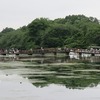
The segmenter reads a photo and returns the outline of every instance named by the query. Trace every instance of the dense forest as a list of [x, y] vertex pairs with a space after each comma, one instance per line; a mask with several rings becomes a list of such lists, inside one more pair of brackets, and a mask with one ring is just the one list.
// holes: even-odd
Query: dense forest
[[87, 17], [83, 15], [69, 15], [64, 18], [60, 18], [52, 20], [51, 20], [47, 18], [37, 18], [30, 23], [26, 26], [20, 27], [20, 28], [15, 30], [15, 29], [7, 27], [0, 32], [0, 48], [6, 49], [11, 48], [25, 49], [36, 48], [44, 47], [45, 48], [60, 47], [77, 48], [86, 48], [90, 46], [100, 46], [100, 24], [98, 19], [93, 17]]

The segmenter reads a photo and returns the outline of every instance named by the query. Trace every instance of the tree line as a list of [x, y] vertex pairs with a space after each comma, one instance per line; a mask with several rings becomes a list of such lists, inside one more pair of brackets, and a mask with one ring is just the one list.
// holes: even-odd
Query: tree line
[[26, 26], [21, 27], [17, 29], [9, 28], [7, 27], [0, 32], [0, 48], [6, 49], [11, 48], [25, 49], [36, 48], [44, 47], [45, 48], [65, 47], [72, 48], [86, 48], [90, 46], [100, 46], [100, 24], [98, 19], [93, 17], [87, 17], [83, 15], [70, 15], [63, 18], [59, 18], [52, 20], [51, 20], [47, 18], [37, 18], [35, 19], [30, 23]]

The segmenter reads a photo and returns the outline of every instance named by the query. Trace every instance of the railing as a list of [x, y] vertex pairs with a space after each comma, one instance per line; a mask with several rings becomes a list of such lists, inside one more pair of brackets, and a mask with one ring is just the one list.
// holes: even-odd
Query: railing
[[78, 53], [79, 55], [84, 54], [90, 54], [95, 55], [96, 54], [100, 54], [100, 50], [94, 49], [90, 50], [86, 49], [71, 49], [67, 48], [63, 49], [57, 48], [46, 48], [44, 49], [38, 49], [24, 50], [17, 50], [19, 49], [15, 50], [14, 49], [12, 50], [2, 50], [1, 48], [0, 53], [0, 55], [13, 54], [19, 55], [20, 54], [26, 54], [30, 55], [35, 54], [42, 54], [43, 55], [47, 53], [53, 53], [55, 55], [58, 53], [64, 53], [68, 55], [69, 55], [70, 52]]

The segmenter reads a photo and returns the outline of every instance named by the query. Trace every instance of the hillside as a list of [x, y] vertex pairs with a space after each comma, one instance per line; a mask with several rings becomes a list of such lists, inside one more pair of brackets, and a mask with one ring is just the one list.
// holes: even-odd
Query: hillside
[[12, 29], [13, 28], [8, 28], [8, 27], [4, 29], [0, 32], [0, 48], [8, 49], [9, 48], [27, 49], [34, 48], [47, 47], [66, 47], [64, 46], [71, 48], [87, 48], [87, 47], [92, 45], [95, 46], [100, 46], [100, 27], [99, 20], [96, 18], [91, 17], [87, 17], [83, 15], [70, 15], [72, 16], [67, 16], [64, 18], [59, 18], [54, 20], [50, 20], [46, 18], [38, 18], [34, 20], [29, 24], [26, 26], [24, 26], [16, 30]]

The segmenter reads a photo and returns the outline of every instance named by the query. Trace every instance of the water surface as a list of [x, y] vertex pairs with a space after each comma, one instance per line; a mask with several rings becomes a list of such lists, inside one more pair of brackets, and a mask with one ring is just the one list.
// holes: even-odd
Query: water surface
[[76, 54], [74, 58], [74, 56], [68, 57], [56, 57], [48, 56], [50, 57], [43, 56], [45, 57], [40, 56], [38, 57], [34, 56], [26, 57], [17, 57], [12, 58], [6, 57], [1, 57], [0, 60], [0, 100], [81, 100], [100, 100], [99, 91], [100, 93], [100, 57], [86, 57], [76, 58]]

